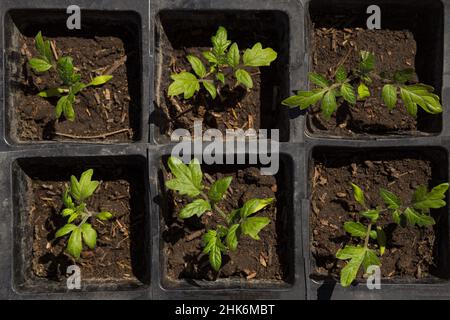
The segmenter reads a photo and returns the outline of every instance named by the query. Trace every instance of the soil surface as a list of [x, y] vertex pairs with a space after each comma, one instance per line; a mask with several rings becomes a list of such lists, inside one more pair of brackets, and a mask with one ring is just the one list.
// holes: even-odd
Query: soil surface
[[12, 126], [13, 130], [18, 130], [14, 133], [19, 141], [42, 140], [49, 140], [128, 141], [133, 139], [133, 135], [138, 134], [136, 125], [140, 112], [139, 97], [140, 77], [138, 59], [138, 48], [126, 43], [121, 37], [107, 36], [77, 37], [47, 37], [44, 32], [44, 38], [55, 42], [57, 57], [70, 56], [84, 83], [88, 83], [93, 77], [104, 74], [110, 74], [114, 77], [107, 83], [101, 86], [83, 89], [76, 97], [74, 107], [76, 118], [73, 122], [65, 120], [63, 116], [57, 120], [55, 116], [55, 108], [58, 98], [45, 99], [36, 95], [43, 90], [56, 87], [62, 84], [55, 70], [44, 73], [36, 73], [27, 65], [28, 58], [38, 56], [35, 46], [34, 38], [21, 35], [19, 39], [20, 51], [19, 63], [23, 72], [17, 76], [18, 86], [14, 93], [13, 119], [18, 123]]
[[[223, 255], [222, 268], [218, 275], [210, 266], [208, 256], [202, 253], [203, 248], [201, 242], [202, 237], [206, 230], [214, 228], [220, 223], [226, 225], [225, 221], [218, 214], [206, 213], [200, 218], [194, 217], [183, 221], [177, 218], [177, 214], [185, 205], [189, 203], [188, 198], [182, 197], [169, 191], [167, 199], [169, 205], [167, 212], [163, 214], [163, 231], [162, 235], [165, 242], [164, 253], [167, 259], [166, 271], [169, 279], [196, 279], [213, 280], [217, 278], [237, 278], [279, 281], [282, 280], [286, 281], [288, 276], [288, 235], [286, 231], [288, 227], [288, 218], [280, 207], [284, 201], [283, 196], [279, 193], [277, 179], [273, 176], [261, 176], [258, 168], [252, 167], [241, 170], [226, 170], [221, 167], [219, 171], [207, 171], [204, 180], [217, 179], [228, 176], [234, 177], [225, 200], [220, 203], [220, 208], [226, 212], [239, 207], [252, 198], [264, 198], [275, 197], [277, 201], [255, 215], [269, 217], [272, 222], [259, 233], [261, 239], [258, 241], [246, 236], [240, 238], [237, 250]], [[166, 178], [170, 178], [169, 173]], [[209, 180], [206, 185], [210, 185]]]
[[[403, 203], [409, 203], [413, 192], [419, 185], [433, 186], [445, 181], [436, 181], [434, 169], [431, 161], [416, 153], [379, 153], [366, 152], [366, 154], [346, 153], [342, 152], [338, 154], [318, 152], [314, 157], [314, 166], [311, 170], [310, 174], [312, 185], [310, 228], [311, 226], [311, 248], [316, 266], [311, 277], [339, 279], [339, 273], [346, 262], [335, 259], [335, 253], [346, 244], [355, 243], [344, 230], [343, 225], [346, 221], [356, 221], [367, 222], [356, 214], [362, 210], [353, 198], [352, 181], [364, 190], [368, 207], [373, 208], [384, 203], [378, 191], [381, 186], [393, 192], [401, 198]], [[381, 258], [381, 269], [383, 278], [424, 278], [436, 271], [437, 261], [436, 246], [439, 240], [439, 233], [432, 227], [398, 226], [392, 222], [390, 214], [384, 214], [379, 220], [378, 225], [383, 227], [387, 236], [387, 245], [385, 253]], [[434, 217], [439, 225], [439, 212], [434, 212]], [[377, 248], [376, 241], [371, 240], [370, 246]]]
[[[160, 128], [161, 134], [170, 135], [176, 128], [184, 128], [193, 132], [194, 121], [202, 121], [203, 131], [211, 128], [218, 129], [224, 133], [226, 129], [248, 129], [271, 128], [273, 120], [271, 116], [274, 99], [274, 88], [277, 77], [276, 60], [268, 67], [257, 68], [253, 67], [245, 68], [252, 76], [254, 86], [249, 91], [241, 85], [234, 87], [236, 82], [231, 71], [225, 74], [227, 85], [221, 88], [221, 96], [212, 99], [203, 86], [191, 99], [185, 100], [182, 95], [170, 98], [166, 94], [171, 81], [171, 74], [183, 71], [194, 72], [186, 58], [189, 53], [201, 59], [206, 67], [208, 63], [201, 53], [211, 50], [210, 37], [216, 32], [218, 25], [214, 27], [214, 32], [205, 26], [189, 25], [189, 20], [177, 21], [170, 24], [167, 20], [161, 28], [158, 51], [158, 59], [161, 66], [156, 82], [156, 92], [158, 96], [156, 100], [157, 115], [155, 120]], [[259, 30], [260, 26], [249, 32], [239, 32], [239, 27], [232, 23], [222, 24], [228, 29], [228, 37], [243, 49], [251, 46], [259, 40], [266, 47], [271, 47], [277, 50], [273, 43], [276, 39], [272, 31], [264, 33]]]
[[[312, 71], [327, 75], [331, 79], [340, 63], [349, 71], [357, 67], [359, 60], [359, 52], [363, 50], [373, 52], [376, 58], [375, 72], [379, 74], [383, 72], [390, 74], [397, 70], [409, 68], [415, 68], [416, 42], [411, 32], [407, 31], [379, 30], [369, 30], [358, 28], [335, 29], [331, 28], [314, 28], [312, 59]], [[320, 105], [315, 106], [309, 110], [309, 121], [312, 131], [331, 135], [350, 136], [356, 134], [393, 134], [408, 131], [417, 131], [417, 120], [408, 114], [404, 105], [399, 99], [395, 108], [390, 112], [382, 102], [381, 93], [383, 82], [375, 79], [370, 87], [372, 96], [363, 101], [359, 101], [353, 106], [344, 101], [329, 121], [322, 118], [320, 114]], [[413, 77], [412, 82], [417, 82], [417, 76]]]
[[[134, 205], [132, 201], [133, 187], [129, 181], [122, 179], [103, 181], [95, 193], [87, 202], [88, 209], [96, 212], [109, 211], [113, 213], [114, 218], [106, 222], [95, 219], [89, 219], [97, 233], [97, 247], [92, 251], [84, 245], [80, 260], [76, 263], [81, 267], [83, 280], [128, 280], [135, 283], [146, 271], [142, 269], [144, 237], [135, 225], [142, 225], [144, 217], [144, 212], [132, 213]], [[31, 180], [29, 223], [34, 226], [33, 238], [32, 270], [35, 276], [59, 281], [65, 277], [67, 266], [74, 264], [73, 258], [64, 251], [69, 237], [63, 237], [56, 240], [54, 236], [57, 230], [67, 223], [67, 219], [59, 215], [63, 208], [62, 195], [68, 186], [67, 182], [46, 180]]]

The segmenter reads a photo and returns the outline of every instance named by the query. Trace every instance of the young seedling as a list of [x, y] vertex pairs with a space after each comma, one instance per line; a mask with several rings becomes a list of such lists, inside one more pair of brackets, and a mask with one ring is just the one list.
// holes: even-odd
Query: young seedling
[[113, 217], [112, 213], [106, 211], [97, 213], [90, 211], [87, 207], [86, 201], [96, 190], [101, 182], [91, 180], [94, 171], [90, 169], [82, 173], [79, 181], [75, 176], [71, 176], [71, 183], [70, 188], [65, 191], [63, 195], [63, 202], [65, 207], [61, 213], [62, 217], [68, 217], [67, 223], [55, 233], [55, 238], [63, 237], [70, 234], [67, 244], [67, 251], [74, 259], [79, 259], [83, 246], [83, 242], [91, 249], [95, 248], [97, 240], [97, 233], [88, 220], [93, 218], [104, 221], [111, 219]]
[[[419, 186], [413, 194], [410, 202], [406, 204], [402, 204], [400, 198], [390, 191], [380, 187], [380, 195], [384, 201], [385, 206], [380, 206], [374, 209], [371, 209], [367, 207], [363, 190], [357, 185], [352, 183], [355, 200], [364, 210], [358, 214], [365, 219], [366, 225], [358, 221], [348, 221], [344, 223], [344, 230], [354, 238], [364, 240], [363, 245], [346, 245], [343, 249], [339, 249], [336, 254], [336, 258], [342, 260], [350, 260], [340, 272], [340, 282], [343, 287], [348, 287], [355, 279], [362, 266], [365, 273], [370, 265], [381, 266], [379, 256], [384, 254], [386, 246], [386, 235], [382, 227], [376, 225], [378, 219], [383, 212], [390, 211], [393, 222], [399, 225], [409, 224], [413, 226], [431, 226], [435, 224], [435, 220], [429, 214], [430, 209], [434, 209], [443, 207], [447, 204], [444, 200], [446, 191], [448, 190], [449, 184], [445, 183], [438, 185], [428, 192], [426, 186]], [[377, 250], [371, 249], [369, 246], [370, 239], [377, 240]]]
[[253, 216], [258, 212], [270, 204], [274, 202], [274, 198], [258, 199], [256, 198], [248, 200], [241, 208], [234, 209], [229, 213], [225, 213], [218, 205], [224, 198], [232, 180], [232, 177], [227, 177], [216, 180], [206, 191], [203, 182], [203, 174], [198, 160], [194, 158], [187, 166], [181, 160], [176, 157], [169, 157], [168, 162], [169, 169], [175, 178], [167, 181], [165, 185], [169, 189], [177, 192], [181, 195], [186, 195], [193, 201], [181, 209], [178, 215], [180, 219], [187, 219], [195, 216], [200, 217], [207, 211], [219, 214], [223, 219], [223, 223], [218, 225], [215, 229], [207, 230], [202, 239], [203, 247], [203, 253], [209, 255], [209, 260], [212, 267], [215, 271], [219, 271], [222, 264], [222, 253], [236, 250], [241, 236], [246, 235], [256, 240], [260, 240], [258, 233], [271, 222], [268, 217]]
[[400, 98], [406, 107], [408, 113], [415, 117], [417, 116], [417, 104], [427, 113], [436, 114], [441, 113], [442, 109], [439, 96], [433, 93], [434, 89], [433, 87], [420, 83], [408, 85], [405, 83], [410, 81], [415, 72], [414, 69], [408, 69], [396, 71], [391, 80], [375, 73], [375, 57], [372, 53], [365, 51], [361, 51], [359, 65], [348, 75], [346, 70], [342, 65], [337, 67], [335, 72], [334, 79], [327, 79], [326, 76], [312, 72], [308, 74], [310, 81], [317, 87], [309, 91], [298, 91], [296, 95], [290, 97], [282, 101], [282, 104], [292, 107], [298, 107], [303, 110], [320, 102], [321, 106], [322, 116], [327, 120], [329, 120], [338, 107], [345, 101], [353, 106], [357, 100], [363, 100], [371, 95], [370, 90], [374, 78], [382, 80], [385, 84], [382, 90], [382, 98], [385, 105], [391, 110], [397, 105], [398, 95], [400, 91]]
[[56, 97], [60, 97], [55, 108], [55, 115], [58, 120], [63, 115], [68, 121], [74, 121], [75, 117], [75, 113], [73, 107], [76, 95], [86, 88], [92, 86], [98, 86], [103, 84], [112, 79], [112, 75], [103, 75], [95, 77], [87, 84], [81, 82], [81, 76], [77, 73], [73, 64], [73, 59], [67, 56], [59, 57], [56, 62], [52, 53], [51, 44], [49, 40], [44, 40], [40, 31], [35, 38], [35, 43], [39, 56], [31, 58], [28, 62], [30, 67], [37, 73], [42, 73], [47, 72], [51, 69], [55, 69], [62, 84], [61, 87], [52, 88], [38, 93], [39, 96], [45, 98]]
[[[249, 68], [268, 66], [277, 58], [277, 53], [271, 48], [262, 48], [261, 43], [257, 43], [251, 48], [245, 50], [242, 57], [237, 43], [232, 43], [228, 38], [227, 31], [224, 27], [220, 26], [215, 35], [210, 38], [213, 46], [211, 50], [203, 52], [203, 56], [208, 63], [206, 68], [201, 59], [193, 55], [187, 55], [187, 59], [191, 66], [194, 73], [184, 71], [170, 75], [173, 81], [168, 88], [168, 96], [177, 96], [183, 94], [184, 99], [189, 99], [193, 97], [195, 93], [199, 91], [202, 85], [213, 99], [221, 93], [221, 88], [227, 85], [233, 88], [238, 85], [242, 85], [248, 89], [253, 88], [253, 81]], [[230, 83], [226, 76], [230, 74], [234, 80], [234, 84]]]

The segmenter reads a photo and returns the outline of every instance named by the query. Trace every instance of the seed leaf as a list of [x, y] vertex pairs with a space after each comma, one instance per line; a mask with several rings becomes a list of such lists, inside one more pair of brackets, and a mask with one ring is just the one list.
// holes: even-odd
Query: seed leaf
[[111, 80], [114, 77], [111, 75], [100, 75], [102, 76], [98, 76], [92, 79], [91, 82], [89, 82], [87, 86], [96, 86], [101, 85]]
[[53, 66], [48, 62], [40, 58], [30, 58], [28, 62], [30, 66], [34, 71], [39, 73], [44, 72], [50, 69]]
[[358, 94], [358, 98], [359, 100], [363, 100], [368, 97], [370, 97], [370, 93], [369, 89], [366, 84], [365, 85], [362, 81], [357, 88]]
[[360, 213], [362, 216], [367, 218], [371, 220], [372, 222], [376, 222], [376, 221], [379, 217], [380, 210], [379, 212], [379, 210], [371, 209], [372, 210], [367, 210]]
[[354, 193], [354, 198], [361, 206], [365, 207], [365, 200], [364, 193], [360, 187], [353, 183], [351, 183]]
[[395, 107], [397, 100], [397, 91], [396, 87], [390, 84], [387, 84], [383, 87], [382, 92], [382, 96], [384, 104], [388, 107], [389, 110], [391, 110]]
[[96, 215], [96, 218], [100, 220], [105, 221], [111, 219], [113, 216], [113, 214], [109, 212], [104, 211], [106, 212], [101, 212]]

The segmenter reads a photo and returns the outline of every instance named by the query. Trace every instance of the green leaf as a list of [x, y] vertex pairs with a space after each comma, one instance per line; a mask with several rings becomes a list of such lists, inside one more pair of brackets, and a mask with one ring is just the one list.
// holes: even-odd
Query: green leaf
[[77, 229], [77, 226], [73, 224], [66, 224], [56, 232], [55, 237], [56, 238], [58, 238], [66, 235], [72, 232], [76, 229]]
[[383, 255], [385, 251], [386, 245], [387, 240], [386, 235], [384, 231], [381, 227], [377, 227], [376, 231], [377, 235], [377, 240], [380, 251], [380, 255], [382, 256]]
[[269, 66], [277, 57], [277, 53], [271, 48], [267, 48], [263, 49], [261, 43], [257, 42], [251, 49], [245, 49], [243, 56], [243, 62], [245, 66], [258, 67], [265, 66]]
[[364, 270], [367, 271], [368, 267], [373, 266], [378, 266], [381, 264], [379, 259], [375, 252], [373, 250], [366, 248], [364, 256], [363, 262], [362, 262]]
[[364, 225], [359, 222], [358, 222], [349, 221], [344, 223], [344, 230], [352, 236], [355, 237], [359, 237], [363, 239], [366, 237], [367, 233], [367, 229]]
[[70, 87], [69, 92], [71, 94], [74, 96], [80, 92], [80, 91], [86, 87], [88, 86], [81, 82], [76, 82]]
[[315, 92], [313, 91], [300, 91], [295, 95], [288, 98], [282, 101], [282, 104], [287, 106], [294, 107], [299, 106], [301, 110], [305, 109], [311, 106], [316, 104], [317, 102], [321, 100], [325, 92], [326, 91], [320, 90]]
[[354, 198], [361, 206], [365, 207], [365, 200], [364, 193], [360, 187], [353, 183], [351, 183], [353, 190], [354, 194]]
[[341, 271], [340, 276], [340, 282], [343, 287], [347, 287], [351, 285], [351, 284], [355, 279], [363, 261], [365, 257], [366, 250], [365, 248], [349, 246], [348, 245], [343, 249], [339, 249], [335, 256], [339, 259], [344, 260], [351, 259]]
[[172, 74], [171, 77], [173, 81], [170, 85], [168, 89], [168, 96], [176, 96], [182, 94], [184, 95], [184, 99], [190, 99], [194, 94], [200, 90], [200, 84], [196, 76], [191, 73], [184, 71], [178, 74]]
[[39, 31], [35, 38], [36, 49], [44, 60], [45, 60], [49, 63], [51, 63], [52, 59], [52, 53], [50, 43], [50, 41], [44, 41], [41, 31]]
[[205, 80], [201, 83], [203, 83], [203, 85], [208, 92], [212, 98], [213, 99], [215, 99], [217, 95], [217, 91], [215, 86], [214, 85], [213, 81]]
[[322, 116], [327, 120], [329, 120], [334, 112], [337, 108], [337, 104], [335, 94], [333, 90], [331, 90], [326, 92], [322, 100], [321, 107], [322, 112]]
[[311, 72], [308, 75], [309, 80], [316, 85], [321, 87], [323, 88], [327, 88], [331, 85], [330, 84], [326, 78], [322, 75], [317, 73]]
[[401, 97], [406, 106], [409, 113], [413, 115], [414, 112], [417, 113], [417, 104], [426, 112], [432, 114], [437, 114], [442, 112], [442, 108], [439, 97], [436, 94], [432, 93], [434, 89], [431, 87], [419, 84], [417, 85], [403, 86], [400, 89]]
[[246, 218], [255, 213], [261, 210], [270, 204], [274, 202], [274, 198], [266, 198], [264, 199], [254, 198], [247, 201], [240, 210], [241, 219], [242, 218]]
[[406, 82], [410, 80], [413, 76], [415, 72], [414, 69], [409, 68], [404, 70], [396, 71], [394, 74], [394, 80], [398, 83], [404, 84]]
[[201, 170], [200, 165], [197, 159], [195, 157], [189, 164], [187, 167], [181, 160], [176, 157], [171, 156], [168, 161], [168, 166], [175, 178], [166, 182], [166, 187], [172, 190], [178, 191], [182, 195], [187, 195], [191, 197], [195, 197], [198, 196], [203, 188], [202, 181], [202, 174]]
[[363, 100], [368, 97], [370, 97], [370, 93], [369, 89], [366, 84], [365, 84], [361, 82], [358, 87], [357, 90], [358, 94], [358, 98], [359, 100]]
[[360, 215], [369, 219], [373, 222], [377, 222], [376, 221], [379, 217], [380, 212], [379, 210], [371, 209], [372, 210], [367, 210], [360, 213]]
[[241, 230], [243, 234], [248, 235], [252, 238], [256, 240], [260, 239], [258, 235], [261, 230], [270, 223], [270, 219], [266, 217], [249, 217], [244, 220], [241, 224]]
[[435, 224], [435, 220], [430, 216], [426, 214], [422, 214], [416, 211], [415, 209], [409, 207], [405, 209], [404, 213], [406, 217], [407, 222], [411, 225], [426, 226], [430, 226]]
[[384, 103], [388, 108], [390, 110], [391, 110], [396, 106], [397, 98], [397, 91], [396, 87], [390, 84], [387, 84], [383, 87], [382, 92], [382, 96]]
[[338, 82], [344, 82], [347, 78], [347, 73], [345, 67], [341, 65], [337, 68], [335, 76], [335, 80]]
[[69, 193], [69, 191], [70, 190], [66, 189], [63, 194], [63, 202], [66, 208], [74, 208], [75, 206]]
[[203, 199], [198, 199], [190, 203], [183, 208], [179, 213], [179, 218], [184, 219], [186, 219], [196, 215], [199, 217], [205, 212], [211, 210], [211, 206], [209, 202]]
[[74, 72], [73, 59], [70, 57], [62, 57], [58, 60], [57, 65], [57, 70], [59, 75], [61, 79], [65, 85], [70, 85], [73, 83], [74, 77]]
[[219, 234], [214, 230], [208, 230], [206, 234], [204, 235], [202, 240], [204, 248], [203, 253], [209, 254], [209, 260], [212, 267], [215, 271], [219, 271], [222, 263], [222, 252], [225, 252], [226, 250], [225, 246], [222, 243]]
[[229, 229], [225, 240], [229, 250], [234, 251], [237, 249], [238, 241], [238, 235], [237, 233], [240, 225], [238, 224], [233, 224]]
[[98, 76], [92, 79], [91, 82], [88, 83], [87, 86], [96, 86], [101, 85], [111, 80], [114, 77], [111, 75], [100, 75], [102, 76]]
[[79, 182], [75, 176], [71, 176], [71, 193], [74, 198], [81, 202], [90, 197], [95, 191], [99, 185], [99, 181], [91, 181], [93, 173], [93, 169], [89, 169], [84, 171], [81, 176]]
[[192, 67], [192, 68], [197, 75], [197, 76], [201, 78], [205, 77], [206, 73], [206, 69], [201, 60], [198, 58], [192, 55], [187, 55], [187, 59], [191, 65]]
[[233, 43], [230, 47], [228, 52], [227, 55], [228, 64], [232, 67], [235, 68], [239, 65], [240, 59], [240, 55], [238, 45], [235, 43]]
[[240, 213], [240, 209], [235, 209], [230, 212], [230, 213], [227, 217], [227, 224], [230, 225], [236, 223], [238, 220], [239, 222]]
[[215, 35], [211, 37], [211, 41], [213, 45], [213, 51], [214, 55], [219, 56], [224, 55], [228, 47], [231, 43], [231, 41], [227, 39], [227, 31], [224, 27], [220, 26], [219, 27]]
[[430, 192], [426, 192], [426, 187], [422, 186], [417, 189], [416, 190], [413, 196], [413, 208], [420, 210], [424, 210], [435, 209], [443, 207], [446, 205], [445, 198], [445, 194], [449, 187], [449, 183], [443, 183], [433, 188]]
[[408, 113], [413, 116], [416, 117], [417, 115], [417, 103], [414, 102], [411, 95], [409, 91], [402, 87], [400, 89], [400, 96], [406, 107]]
[[235, 76], [237, 80], [237, 84], [241, 84], [241, 83], [245, 86], [250, 89], [253, 87], [253, 83], [252, 79], [250, 75], [246, 70], [242, 69], [237, 69], [235, 72]]
[[71, 223], [77, 219], [79, 215], [76, 211], [74, 214], [73, 212], [72, 216], [71, 214], [68, 220], [68, 223]]
[[375, 65], [375, 58], [374, 54], [367, 51], [361, 51], [360, 54], [360, 58], [361, 60], [359, 64], [359, 68], [363, 73], [367, 73], [373, 70]]
[[225, 84], [225, 77], [223, 73], [222, 72], [218, 72], [216, 75], [216, 79], [222, 83], [223, 84]]
[[97, 237], [97, 232], [92, 228], [91, 224], [87, 223], [85, 223], [81, 225], [82, 237], [84, 242], [90, 249], [94, 249], [96, 245]]
[[231, 175], [230, 177], [221, 178], [221, 179], [215, 181], [211, 187], [209, 191], [208, 196], [212, 201], [217, 202], [221, 201], [230, 185], [232, 180], [232, 179]]
[[58, 96], [68, 91], [66, 89], [58, 88], [52, 88], [54, 89], [50, 89], [42, 91], [38, 93], [38, 96], [46, 98]]
[[340, 92], [345, 101], [349, 102], [351, 104], [355, 104], [356, 102], [356, 96], [353, 88], [349, 83], [345, 83], [341, 85]]
[[104, 211], [106, 212], [101, 212], [96, 215], [96, 218], [100, 220], [105, 221], [111, 219], [113, 216], [113, 214], [109, 212]]
[[69, 216], [75, 213], [75, 210], [72, 208], [65, 208], [61, 213], [62, 216], [64, 217]]
[[393, 193], [388, 190], [384, 189], [385, 188], [380, 188], [379, 190], [380, 194], [383, 199], [385, 203], [388, 207], [390, 209], [397, 209], [401, 207], [401, 201], [399, 197], [398, 197]]
[[209, 51], [206, 51], [202, 53], [206, 60], [211, 63], [216, 64], [218, 62], [217, 57], [214, 55], [215, 54]]
[[30, 58], [28, 62], [30, 67], [36, 72], [40, 73], [49, 70], [52, 66], [53, 65], [43, 59], [37, 58]]
[[76, 259], [79, 259], [81, 251], [82, 251], [82, 240], [81, 229], [77, 227], [72, 231], [69, 241], [68, 239], [67, 251], [70, 255]]

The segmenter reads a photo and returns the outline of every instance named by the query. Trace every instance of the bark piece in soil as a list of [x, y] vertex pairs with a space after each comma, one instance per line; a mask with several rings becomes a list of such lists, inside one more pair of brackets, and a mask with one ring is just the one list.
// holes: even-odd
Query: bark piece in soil
[[[429, 151], [427, 155], [420, 152], [379, 152], [373, 151], [357, 153], [353, 152], [337, 152], [330, 150], [316, 150], [313, 156], [314, 161], [310, 174], [312, 186], [310, 223], [311, 233], [310, 244], [315, 263], [315, 267], [311, 277], [339, 279], [340, 271], [346, 262], [335, 259], [336, 250], [350, 243], [356, 244], [343, 229], [344, 222], [356, 220], [355, 215], [361, 209], [353, 199], [352, 182], [360, 186], [365, 192], [367, 205], [372, 209], [384, 202], [378, 193], [380, 187], [390, 190], [400, 197], [404, 203], [408, 203], [414, 190], [420, 185], [434, 186], [443, 182], [447, 174], [441, 166], [445, 159], [439, 151]], [[394, 224], [389, 214], [382, 215], [378, 223], [386, 232], [388, 241], [385, 254], [380, 258], [382, 277], [390, 279], [418, 279], [442, 275], [449, 271], [440, 269], [440, 261], [443, 257], [438, 244], [446, 237], [441, 231], [446, 222], [444, 210], [436, 210], [432, 213], [438, 224], [434, 227], [401, 227]], [[372, 244], [376, 248], [376, 242]]]
[[[285, 205], [287, 192], [279, 189], [283, 189], [275, 176], [261, 176], [258, 167], [234, 167], [217, 166], [204, 168], [205, 172], [215, 180], [228, 176], [234, 177], [225, 200], [220, 203], [220, 207], [226, 212], [231, 212], [232, 209], [241, 207], [244, 202], [252, 198], [262, 198], [275, 197], [277, 201], [256, 215], [270, 218], [271, 223], [259, 233], [261, 239], [257, 241], [245, 236], [240, 237], [237, 251], [224, 254], [222, 267], [218, 275], [212, 269], [209, 263], [208, 256], [202, 253], [201, 239], [206, 230], [214, 228], [219, 224], [226, 224], [221, 217], [216, 214], [205, 214], [200, 218], [194, 217], [183, 221], [177, 218], [178, 212], [189, 202], [187, 198], [178, 195], [169, 190], [166, 196], [167, 209], [162, 212], [162, 236], [164, 243], [164, 254], [166, 261], [166, 276], [171, 281], [179, 279], [212, 280], [219, 278], [277, 281], [289, 282], [289, 233], [287, 229], [289, 225], [289, 218], [286, 214]], [[164, 170], [164, 179], [170, 179], [171, 175]], [[207, 181], [205, 185], [209, 187], [211, 183]]]

